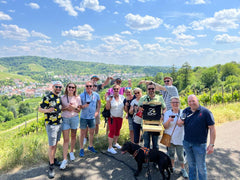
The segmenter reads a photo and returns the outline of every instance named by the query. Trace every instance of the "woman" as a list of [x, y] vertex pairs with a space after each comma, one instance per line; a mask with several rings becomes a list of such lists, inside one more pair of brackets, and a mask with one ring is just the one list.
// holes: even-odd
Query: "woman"
[[184, 167], [184, 157], [183, 144], [184, 132], [184, 128], [183, 126], [181, 127], [177, 125], [176, 126], [177, 121], [180, 117], [180, 115], [182, 112], [182, 110], [180, 110], [180, 102], [179, 97], [172, 97], [170, 102], [171, 104], [172, 109], [165, 112], [164, 116], [164, 120], [163, 125], [165, 129], [165, 133], [166, 133], [173, 136], [171, 138], [171, 144], [169, 148], [167, 149], [169, 157], [171, 158], [172, 166], [174, 168], [175, 151], [176, 151], [181, 167], [181, 172], [184, 178], [188, 178], [188, 175]]
[[116, 84], [116, 85], [113, 86], [113, 92], [114, 90], [113, 96], [114, 97], [110, 96], [107, 98], [106, 109], [109, 110], [110, 110], [111, 116], [108, 120], [109, 129], [110, 131], [108, 135], [108, 142], [109, 144], [108, 149], [107, 151], [113, 154], [115, 154], [117, 153], [113, 147], [116, 147], [117, 149], [121, 149], [121, 147], [117, 142], [120, 134], [120, 130], [122, 126], [123, 116], [123, 110], [124, 106], [123, 101], [124, 101], [124, 97], [123, 95], [119, 95], [120, 86]]
[[128, 120], [130, 135], [131, 142], [134, 142], [133, 124], [133, 114], [131, 114], [129, 113], [130, 107], [131, 102], [137, 97], [134, 95], [132, 95], [132, 89], [128, 87], [126, 87], [125, 89], [125, 93], [126, 99], [125, 97], [123, 104], [124, 102], [124, 110], [127, 114], [126, 115], [126, 119], [128, 119]]
[[60, 169], [65, 169], [68, 163], [67, 158], [68, 149], [69, 141], [69, 133], [71, 128], [71, 149], [69, 155], [70, 155], [70, 159], [71, 161], [75, 160], [75, 157], [73, 151], [76, 141], [76, 136], [77, 130], [79, 123], [79, 113], [81, 109], [81, 101], [80, 96], [77, 96], [76, 91], [77, 93], [76, 84], [72, 83], [68, 83], [66, 87], [64, 95], [61, 97], [62, 107], [62, 113], [63, 121], [62, 126], [64, 143], [63, 144], [63, 157], [64, 159], [61, 164]]
[[142, 121], [142, 117], [141, 119], [137, 114], [139, 112], [138, 108], [138, 104], [139, 100], [142, 96], [142, 90], [139, 88], [135, 88], [134, 91], [134, 93], [136, 97], [131, 103], [130, 106], [131, 106], [129, 112], [129, 113], [133, 115], [133, 128], [134, 138], [134, 142], [135, 144], [139, 144], [140, 138], [140, 133]]

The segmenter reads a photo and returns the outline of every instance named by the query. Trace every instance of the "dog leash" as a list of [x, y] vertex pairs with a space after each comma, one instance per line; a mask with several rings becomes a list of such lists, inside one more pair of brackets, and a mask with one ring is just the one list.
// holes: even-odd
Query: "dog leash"
[[[136, 169], [134, 169], [123, 161], [118, 159], [115, 157], [106, 153], [101, 151], [101, 153], [111, 158], [115, 159], [115, 160], [120, 162], [127, 166], [127, 167], [133, 171], [134, 174], [135, 170]], [[137, 179], [134, 175], [135, 180], [137, 180]], [[150, 170], [149, 169], [149, 171], [150, 171]]]

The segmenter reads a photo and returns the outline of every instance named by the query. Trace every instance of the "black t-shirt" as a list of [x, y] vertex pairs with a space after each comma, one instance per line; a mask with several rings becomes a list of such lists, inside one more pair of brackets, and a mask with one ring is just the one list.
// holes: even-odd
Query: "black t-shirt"
[[[130, 105], [132, 101], [136, 98], [135, 94], [131, 100], [127, 100], [126, 97], [123, 102], [125, 107], [125, 105], [127, 101], [129, 105], [128, 106], [128, 113], [129, 111], [131, 106]], [[130, 114], [129, 112], [128, 116], [133, 117], [133, 114]]]

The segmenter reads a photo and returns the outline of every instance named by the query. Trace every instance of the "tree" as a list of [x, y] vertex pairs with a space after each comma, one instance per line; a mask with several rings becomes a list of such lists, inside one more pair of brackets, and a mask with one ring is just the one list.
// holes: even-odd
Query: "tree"
[[240, 74], [239, 67], [239, 65], [235, 62], [230, 62], [232, 63], [227, 63], [221, 67], [221, 80], [224, 81], [225, 81], [228, 76], [232, 75], [236, 76]]
[[14, 119], [14, 116], [12, 112], [10, 111], [6, 114], [5, 118], [5, 122], [8, 121], [10, 121]]
[[185, 62], [180, 69], [179, 68], [178, 75], [179, 89], [180, 91], [185, 89], [187, 86], [191, 84], [192, 73], [192, 69], [188, 62]]
[[216, 67], [213, 67], [206, 69], [202, 71], [201, 78], [200, 77], [201, 81], [205, 87], [205, 88], [209, 88], [213, 86], [213, 84], [218, 82], [218, 79], [219, 75], [217, 71], [217, 68]]
[[32, 112], [32, 108], [31, 110], [29, 103], [27, 103], [21, 102], [19, 106], [19, 111], [18, 109], [19, 114], [26, 115]]

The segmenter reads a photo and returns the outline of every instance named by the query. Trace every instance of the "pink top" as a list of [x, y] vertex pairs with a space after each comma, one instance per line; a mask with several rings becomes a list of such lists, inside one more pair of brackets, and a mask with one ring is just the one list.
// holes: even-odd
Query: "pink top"
[[[121, 87], [119, 91], [120, 96], [121, 95], [124, 95], [125, 89], [125, 87]], [[109, 88], [107, 94], [108, 96], [113, 94], [114, 93], [113, 88]]]
[[[65, 108], [70, 104], [75, 107], [80, 106], [78, 105], [82, 105], [81, 102], [80, 96], [68, 96], [68, 99], [67, 98], [66, 94], [65, 96], [64, 94], [61, 98], [62, 104], [62, 108]], [[80, 113], [77, 113], [73, 111], [63, 110], [62, 113], [62, 117], [67, 118], [69, 118], [77, 116]]]

